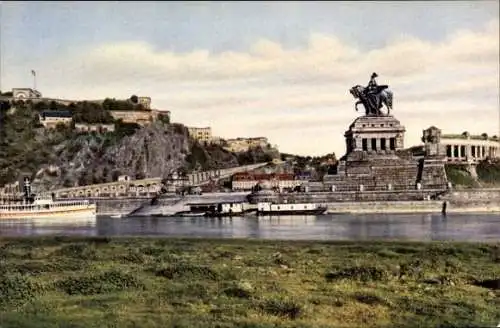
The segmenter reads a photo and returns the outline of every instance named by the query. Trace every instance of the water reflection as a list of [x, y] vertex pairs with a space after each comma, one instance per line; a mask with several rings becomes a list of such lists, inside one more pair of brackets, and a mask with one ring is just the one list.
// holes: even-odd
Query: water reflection
[[191, 218], [178, 217], [166, 218], [159, 217], [143, 218], [133, 217], [120, 219], [107, 217], [100, 217], [94, 220], [70, 221], [33, 219], [29, 220], [5, 220], [0, 222], [0, 235], [6, 236], [33, 235], [89, 235], [156, 236], [160, 235], [220, 238], [300, 239], [333, 240], [401, 239], [416, 240], [493, 240], [500, 241], [500, 216], [496, 214], [448, 214], [448, 216], [423, 214], [410, 214], [400, 215], [386, 214], [344, 215], [339, 214], [320, 216], [266, 216], [262, 217], [206, 218], [201, 217]]

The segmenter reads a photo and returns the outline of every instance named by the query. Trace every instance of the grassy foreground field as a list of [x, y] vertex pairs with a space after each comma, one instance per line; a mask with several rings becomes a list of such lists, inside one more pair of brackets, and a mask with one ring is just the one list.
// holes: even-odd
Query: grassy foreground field
[[500, 278], [500, 245], [463, 243], [343, 242], [314, 242], [139, 238], [51, 238], [0, 239], [0, 327], [142, 327], [312, 327], [492, 327], [500, 323], [500, 294], [498, 282]]

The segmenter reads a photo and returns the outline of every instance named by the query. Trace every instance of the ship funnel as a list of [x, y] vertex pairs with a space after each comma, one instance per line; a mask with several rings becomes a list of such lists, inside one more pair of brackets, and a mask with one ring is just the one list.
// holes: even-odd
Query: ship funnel
[[32, 193], [31, 184], [29, 177], [25, 177], [23, 181], [24, 181], [23, 190], [24, 194], [24, 198], [26, 199], [30, 197], [31, 197]]

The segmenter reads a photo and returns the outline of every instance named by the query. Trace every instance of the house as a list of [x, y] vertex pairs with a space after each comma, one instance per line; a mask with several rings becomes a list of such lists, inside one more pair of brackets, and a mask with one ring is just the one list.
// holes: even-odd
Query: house
[[188, 131], [190, 136], [194, 139], [203, 142], [207, 142], [207, 143], [212, 141], [212, 134], [211, 127], [188, 127]]
[[75, 124], [75, 130], [80, 133], [84, 133], [95, 132], [100, 134], [108, 132], [112, 132], [116, 129], [115, 128], [114, 124], [95, 124], [77, 123], [79, 124]]
[[58, 124], [62, 124], [66, 126], [70, 126], [72, 121], [72, 113], [69, 111], [44, 111], [39, 114], [39, 120], [42, 125], [46, 128], [55, 128]]
[[288, 188], [292, 189], [303, 184], [304, 180], [299, 180], [295, 178], [293, 174], [273, 174], [275, 173], [268, 174], [264, 174], [245, 172], [233, 174], [232, 181], [232, 190], [250, 190], [258, 184], [265, 183], [269, 184], [273, 188], [277, 188], [281, 190]]

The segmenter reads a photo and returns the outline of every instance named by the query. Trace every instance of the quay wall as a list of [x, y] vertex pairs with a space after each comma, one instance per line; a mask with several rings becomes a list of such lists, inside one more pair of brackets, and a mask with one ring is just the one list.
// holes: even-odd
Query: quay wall
[[[328, 213], [350, 213], [354, 214], [373, 213], [441, 213], [442, 211], [444, 201], [440, 200], [433, 200], [429, 201], [396, 201], [374, 202], [353, 202], [331, 203], [327, 203]], [[500, 203], [486, 202], [477, 202], [473, 203], [469, 202], [459, 203], [461, 204], [447, 202], [446, 213], [489, 213], [500, 212]]]
[[393, 191], [363, 191], [321, 192], [290, 193], [272, 194], [258, 194], [250, 196], [250, 202], [253, 203], [270, 201], [282, 203], [283, 202], [310, 203], [326, 203], [349, 202], [357, 203], [358, 202], [388, 202], [411, 201], [420, 201], [435, 197], [444, 191], [440, 190], [423, 190]]
[[[263, 201], [290, 202], [301, 202], [322, 203], [328, 206], [329, 212], [340, 213], [441, 213], [443, 202], [447, 202], [447, 213], [460, 212], [500, 212], [500, 188], [494, 189], [483, 189], [451, 190], [433, 200], [428, 200], [427, 196], [437, 193], [426, 190], [418, 190], [405, 192], [403, 201], [401, 199], [403, 195], [400, 191], [364, 192], [322, 192], [289, 194], [253, 195], [251, 202]], [[200, 196], [158, 198], [156, 205], [151, 205], [151, 198], [145, 197], [99, 198], [86, 198], [97, 204], [97, 215], [104, 215], [129, 214], [135, 211], [140, 216], [156, 215], [160, 214], [171, 215], [178, 211], [186, 209], [186, 205], [190, 203], [214, 203], [228, 201], [244, 201], [245, 197], [244, 193], [230, 193], [210, 194], [206, 193]]]
[[447, 199], [451, 201], [458, 202], [483, 201], [500, 202], [500, 188], [484, 188], [482, 189], [473, 189], [453, 190], [447, 193], [443, 199]]
[[[124, 197], [122, 198], [84, 198], [91, 202], [96, 204], [97, 210], [97, 215], [116, 215], [120, 214], [125, 215], [130, 213], [136, 210], [145, 204], [151, 204], [151, 198], [145, 197]], [[82, 200], [82, 198], [75, 198], [75, 200]]]

